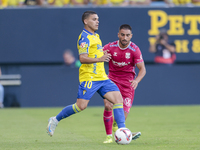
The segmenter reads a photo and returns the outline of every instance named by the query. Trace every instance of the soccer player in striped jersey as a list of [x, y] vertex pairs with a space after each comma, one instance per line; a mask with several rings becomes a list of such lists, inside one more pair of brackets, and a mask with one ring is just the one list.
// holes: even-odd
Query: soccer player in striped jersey
[[[117, 41], [112, 42], [104, 46], [103, 50], [110, 54], [111, 54], [111, 58], [109, 62], [109, 72], [108, 76], [118, 87], [119, 88], [123, 98], [123, 106], [125, 117], [126, 119], [128, 115], [133, 102], [135, 89], [137, 88], [138, 84], [142, 79], [145, 76], [146, 72], [145, 66], [140, 49], [137, 45], [130, 41], [132, 37], [132, 29], [130, 25], [126, 24], [120, 26], [119, 30], [118, 35], [119, 40]], [[104, 119], [104, 123], [107, 135], [106, 139], [103, 143], [112, 143], [112, 127], [114, 132], [118, 129], [115, 120], [113, 124], [113, 119], [112, 110], [113, 104], [108, 101], [109, 100], [104, 99], [105, 107], [103, 118]], [[135, 132], [137, 133], [133, 133], [133, 138], [134, 140], [140, 136], [142, 134], [139, 132]], [[139, 70], [139, 72], [137, 76], [136, 77], [135, 68], [136, 66]]]
[[50, 136], [52, 136], [59, 121], [72, 115], [80, 112], [86, 108], [88, 104], [90, 99], [94, 94], [96, 92], [98, 92], [102, 98], [108, 99], [113, 104], [113, 108], [115, 119], [119, 128], [125, 127], [125, 118], [123, 108], [123, 100], [120, 92], [116, 84], [111, 81], [107, 76], [105, 72], [104, 63], [110, 61], [110, 54], [106, 53], [104, 54], [101, 40], [100, 40], [99, 36], [95, 31], [98, 30], [99, 22], [99, 17], [95, 12], [91, 11], [87, 11], [82, 14], [82, 19], [84, 26], [84, 28], [78, 39], [77, 45], [79, 53], [79, 59], [82, 64], [79, 70], [79, 78], [80, 84], [79, 86], [77, 99], [76, 103], [65, 107], [58, 115], [50, 118], [47, 128], [47, 131]]

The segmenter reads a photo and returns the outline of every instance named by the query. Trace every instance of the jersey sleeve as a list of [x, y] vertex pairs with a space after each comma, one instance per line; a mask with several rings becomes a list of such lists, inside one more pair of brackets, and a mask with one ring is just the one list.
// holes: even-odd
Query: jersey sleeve
[[88, 54], [89, 52], [89, 48], [90, 42], [88, 38], [87, 37], [83, 37], [83, 35], [78, 42], [78, 47], [79, 55], [82, 54]]
[[135, 64], [143, 62], [143, 59], [142, 54], [138, 46], [134, 54], [134, 62]]
[[109, 44], [107, 44], [103, 47], [103, 51], [109, 50]]

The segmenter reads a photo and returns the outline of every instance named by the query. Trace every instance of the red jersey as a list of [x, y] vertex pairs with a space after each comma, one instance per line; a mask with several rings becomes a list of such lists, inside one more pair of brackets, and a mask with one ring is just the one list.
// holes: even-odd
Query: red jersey
[[112, 58], [111, 59], [109, 62], [109, 72], [108, 77], [115, 82], [121, 83], [124, 85], [130, 86], [130, 84], [129, 80], [134, 80], [136, 74], [135, 71], [136, 64], [139, 63], [143, 62], [143, 60], [141, 52], [138, 46], [132, 42], [125, 48], [120, 48], [119, 43], [119, 41], [115, 41], [113, 42], [108, 44], [104, 46], [103, 51], [108, 50], [108, 53], [110, 53]]

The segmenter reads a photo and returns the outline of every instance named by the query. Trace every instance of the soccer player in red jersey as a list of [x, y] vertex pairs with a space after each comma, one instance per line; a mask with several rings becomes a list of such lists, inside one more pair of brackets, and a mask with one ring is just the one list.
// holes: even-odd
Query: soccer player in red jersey
[[[137, 88], [138, 84], [146, 74], [146, 70], [142, 55], [140, 50], [138, 46], [132, 42], [131, 43], [132, 34], [132, 30], [131, 26], [127, 24], [122, 24], [119, 29], [118, 36], [119, 40], [117, 41], [112, 42], [106, 45], [105, 45], [103, 49], [105, 53], [109, 53], [111, 54], [111, 58], [109, 62], [109, 72], [108, 76], [118, 87], [119, 88], [123, 98], [123, 106], [125, 117], [126, 119], [128, 115], [133, 102], [135, 90]], [[112, 110], [113, 104], [108, 101], [109, 100], [104, 99], [104, 101], [105, 107], [103, 116], [105, 128], [106, 129], [107, 137], [104, 143], [112, 143], [112, 128], [115, 132], [118, 128], [115, 120], [113, 124], [113, 121]], [[141, 134], [140, 132], [135, 132], [137, 133], [133, 133], [133, 140], [137, 139]], [[137, 76], [136, 77], [135, 68], [136, 66], [139, 70], [139, 72]]]

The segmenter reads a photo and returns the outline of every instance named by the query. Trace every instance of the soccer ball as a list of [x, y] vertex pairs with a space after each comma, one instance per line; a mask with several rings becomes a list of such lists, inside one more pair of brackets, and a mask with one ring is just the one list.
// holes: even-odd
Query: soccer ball
[[130, 143], [132, 139], [132, 135], [131, 131], [127, 128], [119, 128], [115, 133], [114, 138], [116, 143], [119, 144], [123, 145], [128, 144]]

